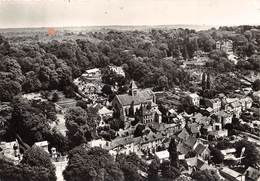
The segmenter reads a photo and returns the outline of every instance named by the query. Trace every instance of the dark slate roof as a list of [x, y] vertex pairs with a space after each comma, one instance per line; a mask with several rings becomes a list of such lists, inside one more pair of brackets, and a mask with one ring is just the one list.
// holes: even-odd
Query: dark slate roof
[[153, 94], [152, 90], [148, 89], [144, 89], [146, 90], [141, 90], [136, 93], [138, 94], [134, 96], [127, 94], [116, 95], [116, 97], [120, 103], [124, 106], [131, 105], [132, 102], [134, 101], [135, 106], [136, 104], [140, 104], [150, 100], [152, 100], [153, 96]]
[[186, 140], [189, 136], [189, 134], [185, 128], [178, 134], [178, 138], [183, 139], [181, 140]]
[[202, 152], [208, 147], [203, 145], [204, 144], [199, 143], [195, 148], [195, 152], [198, 154], [204, 153]]
[[197, 140], [197, 138], [190, 136], [189, 136], [187, 140], [186, 139], [185, 144], [191, 148], [196, 144]]

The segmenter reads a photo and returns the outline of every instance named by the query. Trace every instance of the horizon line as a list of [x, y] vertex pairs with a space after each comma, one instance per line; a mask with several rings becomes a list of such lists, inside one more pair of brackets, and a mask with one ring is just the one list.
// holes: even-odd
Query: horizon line
[[244, 26], [260, 26], [260, 24], [228, 24], [230, 25], [222, 24], [201, 24], [139, 24], [133, 25], [135, 24], [130, 25], [126, 24], [112, 24], [110, 25], [75, 25], [57, 26], [33, 26], [9, 27], [0, 27], [0, 30], [9, 29], [32, 29], [43, 28], [41, 29], [48, 28], [75, 28], [94, 27], [101, 27], [99, 28], [106, 27], [117, 27], [115, 26], [122, 27], [140, 27], [145, 26], [149, 27], [164, 26], [202, 26], [213, 28], [225, 27]]

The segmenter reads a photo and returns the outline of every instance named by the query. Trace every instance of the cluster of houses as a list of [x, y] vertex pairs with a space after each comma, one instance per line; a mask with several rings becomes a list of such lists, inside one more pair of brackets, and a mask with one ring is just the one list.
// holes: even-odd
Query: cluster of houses
[[[185, 92], [176, 89], [174, 93], [169, 91], [155, 92], [150, 89], [139, 89], [135, 81], [131, 81], [127, 93], [116, 95], [109, 104], [102, 102], [102, 105], [99, 100], [103, 99], [101, 92], [103, 86], [102, 79], [102, 73], [100, 69], [97, 68], [88, 70], [78, 78], [73, 81], [78, 88], [79, 94], [84, 98], [92, 101], [91, 105], [99, 110], [97, 113], [100, 118], [97, 127], [107, 126], [106, 120], [113, 118], [119, 119], [124, 122], [124, 128], [116, 132], [116, 138], [109, 141], [102, 138], [90, 141], [86, 144], [86, 148], [98, 146], [108, 150], [111, 155], [115, 156], [120, 153], [129, 154], [133, 152], [149, 163], [154, 157], [158, 158], [162, 162], [169, 159], [169, 153], [167, 150], [170, 140], [174, 138], [177, 144], [177, 150], [179, 159], [187, 163], [188, 167], [183, 173], [191, 174], [194, 170], [217, 169], [224, 178], [234, 181], [243, 180], [250, 178], [253, 180], [260, 180], [260, 172], [257, 168], [250, 167], [242, 174], [235, 171], [231, 168], [225, 166], [220, 169], [210, 162], [211, 158], [211, 153], [209, 147], [211, 141], [227, 137], [229, 134], [226, 125], [231, 124], [234, 117], [239, 119], [242, 113], [252, 108], [253, 102], [260, 102], [260, 95], [259, 91], [252, 94], [251, 97], [246, 94], [238, 96], [234, 98], [227, 97], [223, 94], [218, 95], [216, 98], [210, 99], [199, 96], [197, 93]], [[17, 150], [19, 145], [16, 141], [8, 143], [0, 143], [0, 155], [12, 160], [18, 164], [22, 156]], [[76, 105], [75, 99], [67, 99], [63, 96], [59, 95], [60, 100], [54, 104], [63, 111], [68, 107], [72, 107]], [[48, 152], [53, 160], [57, 162], [58, 154], [55, 148], [48, 149], [48, 142], [45, 141], [34, 144]], [[242, 153], [239, 158], [235, 156], [236, 149], [233, 148], [225, 150], [221, 150], [225, 160], [232, 160], [239, 161], [244, 157]], [[217, 48], [228, 53], [232, 52], [232, 42], [227, 41], [217, 42]], [[195, 113], [189, 114], [185, 111], [180, 113], [178, 109], [182, 104], [198, 108]], [[120, 75], [125, 76], [124, 70], [120, 67], [110, 66], [110, 69]], [[141, 135], [135, 137], [134, 132], [141, 123], [145, 127], [142, 131]], [[166, 109], [163, 113], [161, 108], [162, 104]], [[260, 124], [260, 120], [255, 120], [254, 124]], [[40, 98], [38, 94], [33, 97]], [[138, 124], [132, 125], [136, 120]], [[197, 56], [204, 56], [204, 54], [200, 54]]]

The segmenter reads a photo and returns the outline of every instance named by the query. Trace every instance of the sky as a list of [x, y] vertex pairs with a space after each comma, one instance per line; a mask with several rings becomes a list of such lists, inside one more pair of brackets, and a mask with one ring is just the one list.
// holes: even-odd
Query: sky
[[0, 28], [40, 27], [56, 27], [79, 26], [91, 26], [114, 25], [175, 25], [181, 24], [204, 25], [237, 25], [248, 24], [253, 25], [260, 24], [260, 0], [0, 0]]

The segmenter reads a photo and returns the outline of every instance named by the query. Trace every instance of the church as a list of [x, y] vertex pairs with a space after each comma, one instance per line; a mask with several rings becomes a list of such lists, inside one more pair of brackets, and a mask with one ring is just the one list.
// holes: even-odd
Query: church
[[112, 101], [112, 104], [114, 108], [114, 110], [120, 118], [121, 119], [125, 121], [127, 117], [139, 117], [141, 122], [145, 124], [154, 122], [161, 123], [161, 113], [158, 109], [158, 105], [156, 103], [156, 98], [154, 92], [150, 89], [146, 89], [140, 90], [136, 85], [135, 81], [131, 81], [129, 89], [129, 92], [126, 94], [116, 95]]

